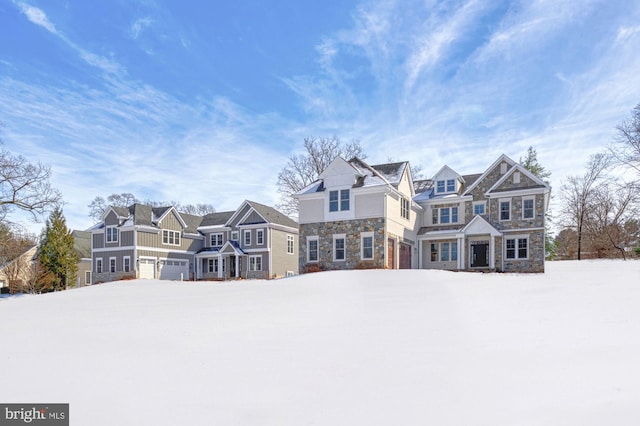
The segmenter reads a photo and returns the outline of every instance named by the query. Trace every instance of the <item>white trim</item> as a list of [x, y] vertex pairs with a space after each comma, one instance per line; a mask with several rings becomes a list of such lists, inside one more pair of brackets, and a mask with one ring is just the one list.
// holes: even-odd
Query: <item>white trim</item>
[[[332, 246], [333, 250], [333, 261], [336, 262], [346, 262], [347, 255], [346, 254], [346, 245], [347, 247], [346, 238], [346, 234], [334, 234], [333, 237], [333, 241]], [[341, 239], [344, 241], [344, 245], [342, 249], [343, 254], [343, 258], [339, 260], [336, 256], [336, 241]]]
[[295, 255], [295, 236], [292, 234], [287, 234], [287, 246], [286, 253], [289, 255]]
[[[318, 263], [320, 258], [320, 251], [319, 238], [318, 234], [313, 236], [307, 236], [306, 239], [306, 262], [309, 263]], [[309, 246], [310, 241], [316, 241], [316, 258], [315, 260], [311, 260], [309, 254], [310, 253]]]
[[[104, 265], [103, 258], [101, 257], [95, 259], [95, 273], [104, 273]], [[100, 268], [98, 268], [98, 263], [100, 266]]]
[[[521, 204], [521, 212], [522, 220], [528, 221], [532, 221], [535, 220], [536, 214], [536, 200], [535, 196], [525, 196], [527, 197], [522, 197]], [[525, 217], [525, 201], [531, 201], [533, 202], [532, 211], [532, 216], [530, 217]]]
[[[505, 236], [503, 239], [503, 255], [505, 261], [515, 261], [526, 260], [530, 259], [530, 234], [517, 234], [515, 235], [511, 235], [508, 237]], [[515, 257], [511, 258], [507, 258], [507, 241], [514, 240], [515, 242], [514, 253]], [[527, 253], [526, 257], [519, 257], [519, 246], [520, 240], [526, 240], [527, 248], [526, 247]]]
[[[250, 272], [259, 272], [263, 270], [262, 266], [263, 256], [261, 255], [251, 255], [253, 256], [249, 256], [249, 259], [248, 264], [249, 262], [248, 268]], [[259, 265], [258, 264], [257, 259], [259, 259]], [[259, 266], [260, 267], [258, 269], [257, 266]], [[252, 262], [253, 260], [253, 264], [252, 266]]]
[[[122, 271], [126, 273], [128, 273], [132, 271], [131, 262], [131, 256], [123, 256], [123, 265]], [[126, 260], [130, 261], [129, 262], [129, 269], [127, 272], [126, 267]]]
[[264, 228], [258, 228], [260, 229], [256, 229], [256, 245], [263, 246], [261, 245], [265, 245], [265, 232]]
[[503, 153], [498, 158], [492, 165], [488, 167], [482, 175], [471, 185], [465, 191], [462, 195], [466, 195], [483, 181], [491, 172], [496, 167], [503, 161], [512, 166], [517, 163]]
[[[499, 222], [507, 222], [512, 220], [512, 199], [510, 198], [503, 198], [498, 200], [498, 216]], [[509, 211], [508, 209], [509, 216], [507, 219], [503, 219], [502, 216], [502, 203], [509, 203]]]
[[[108, 273], [113, 273], [117, 272], [117, 257], [109, 257]], [[112, 260], [113, 262], [113, 269], [112, 266]]]
[[546, 195], [551, 191], [548, 187], [546, 188], [533, 188], [517, 190], [509, 190], [498, 192], [488, 192], [484, 194], [486, 198], [500, 198], [509, 197], [522, 196], [542, 194]]
[[[243, 246], [250, 246], [252, 245], [252, 241], [251, 230], [243, 230], [242, 234], [243, 236], [243, 240], [242, 242]], [[248, 239], [247, 237], [248, 235]]]

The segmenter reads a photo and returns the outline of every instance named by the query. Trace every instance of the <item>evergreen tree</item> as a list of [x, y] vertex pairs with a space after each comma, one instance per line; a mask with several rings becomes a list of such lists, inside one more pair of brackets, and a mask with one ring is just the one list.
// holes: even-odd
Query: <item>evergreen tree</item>
[[74, 286], [77, 276], [79, 258], [74, 248], [74, 238], [71, 232], [66, 225], [66, 221], [60, 207], [57, 207], [51, 214], [46, 224], [40, 243], [38, 259], [41, 267], [46, 274], [50, 277], [49, 281], [48, 290], [53, 291], [64, 290], [65, 288]]

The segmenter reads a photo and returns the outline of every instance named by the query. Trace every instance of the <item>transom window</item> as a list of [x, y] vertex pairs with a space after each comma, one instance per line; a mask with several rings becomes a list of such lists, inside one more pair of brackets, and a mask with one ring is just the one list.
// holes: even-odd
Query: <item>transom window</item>
[[506, 240], [506, 259], [528, 259], [528, 238], [511, 238]]
[[107, 227], [106, 230], [106, 241], [107, 243], [111, 243], [118, 242], [118, 228], [117, 228], [113, 226], [111, 227]]
[[180, 235], [181, 235], [179, 231], [165, 230], [163, 230], [163, 244], [172, 245], [180, 245]]
[[342, 190], [335, 190], [329, 192], [329, 211], [332, 212], [342, 211], [346, 211], [350, 210], [350, 189], [344, 189]]

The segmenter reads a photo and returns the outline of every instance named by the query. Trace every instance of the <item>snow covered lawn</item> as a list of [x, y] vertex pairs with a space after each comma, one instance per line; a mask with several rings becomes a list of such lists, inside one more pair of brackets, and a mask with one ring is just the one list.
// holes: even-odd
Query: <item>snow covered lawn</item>
[[548, 262], [546, 275], [475, 274], [434, 271], [356, 271], [319, 273], [275, 281], [246, 281], [237, 283], [136, 281], [117, 282], [53, 294], [0, 299], [0, 403], [70, 403], [71, 425], [581, 425], [640, 425], [640, 261]]

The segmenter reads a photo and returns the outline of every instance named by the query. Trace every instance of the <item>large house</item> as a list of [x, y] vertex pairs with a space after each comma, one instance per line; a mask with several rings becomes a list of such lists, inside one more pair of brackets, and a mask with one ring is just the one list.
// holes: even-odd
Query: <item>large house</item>
[[550, 186], [503, 154], [481, 174], [462, 175], [445, 165], [430, 179], [413, 182], [408, 162], [370, 166], [358, 158], [347, 161], [339, 157], [322, 173], [317, 181], [295, 194], [299, 202], [300, 244], [300, 272], [366, 267], [379, 268], [407, 268], [523, 272], [544, 272], [545, 213], [549, 202]]
[[127, 208], [109, 207], [103, 216], [103, 220], [92, 229], [93, 283], [129, 278], [165, 279], [178, 280], [204, 279], [275, 278], [297, 273], [297, 247], [298, 227], [296, 222], [271, 207], [245, 200], [236, 211], [221, 212], [198, 216], [181, 213], [171, 206], [158, 208], [140, 204], [134, 204]]

